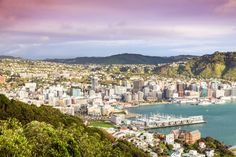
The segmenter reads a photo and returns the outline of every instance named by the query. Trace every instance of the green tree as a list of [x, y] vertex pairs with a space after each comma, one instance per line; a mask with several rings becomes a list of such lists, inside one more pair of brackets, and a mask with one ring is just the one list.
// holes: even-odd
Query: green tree
[[19, 156], [17, 157], [31, 156], [31, 148], [32, 148], [27, 139], [24, 135], [23, 132], [23, 128], [19, 121], [15, 119], [10, 119], [7, 121], [1, 121], [0, 128], [0, 156], [6, 157]]

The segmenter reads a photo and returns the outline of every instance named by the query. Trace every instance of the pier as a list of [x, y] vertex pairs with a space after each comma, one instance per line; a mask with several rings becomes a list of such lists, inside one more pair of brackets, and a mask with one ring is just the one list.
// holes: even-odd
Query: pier
[[135, 119], [137, 120], [132, 121], [132, 124], [138, 127], [141, 127], [145, 129], [162, 128], [168, 127], [179, 126], [189, 125], [205, 123], [205, 122], [202, 115], [197, 116], [183, 117], [179, 116], [179, 117], [171, 115], [167, 115], [155, 114], [155, 115], [148, 117], [144, 116], [141, 118]]

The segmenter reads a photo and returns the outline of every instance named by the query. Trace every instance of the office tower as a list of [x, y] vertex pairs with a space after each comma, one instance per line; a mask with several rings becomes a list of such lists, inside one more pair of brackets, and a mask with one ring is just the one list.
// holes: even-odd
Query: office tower
[[178, 95], [179, 97], [183, 97], [184, 95], [184, 84], [182, 83], [178, 83], [177, 85], [177, 89]]
[[77, 85], [72, 85], [71, 90], [71, 96], [75, 96], [76, 97], [81, 95], [81, 90], [79, 86]]
[[138, 92], [139, 91], [143, 88], [144, 84], [144, 81], [142, 80], [134, 80], [133, 83], [133, 88], [134, 92]]
[[97, 89], [99, 85], [98, 82], [98, 78], [97, 77], [93, 77], [92, 80], [91, 85], [92, 83], [92, 88], [95, 92], [96, 90]]

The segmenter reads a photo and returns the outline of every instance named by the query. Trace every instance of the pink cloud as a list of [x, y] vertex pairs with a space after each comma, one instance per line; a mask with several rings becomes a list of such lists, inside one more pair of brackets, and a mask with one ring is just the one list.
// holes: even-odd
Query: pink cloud
[[[226, 17], [220, 17], [215, 14], [215, 8], [224, 7], [231, 8], [235, 4], [229, 0], [173, 0], [116, 0], [61, 0], [0, 0], [0, 35], [23, 36], [28, 36], [27, 42], [31, 38], [38, 41], [43, 36], [48, 36], [50, 40], [65, 38], [82, 40], [93, 39], [113, 40], [114, 39], [151, 39], [159, 37], [161, 38], [176, 37], [197, 37], [206, 35], [218, 35], [217, 32], [221, 34], [227, 34], [231, 26], [234, 21], [232, 16], [228, 16], [230, 22], [225, 21]], [[224, 26], [221, 26], [222, 21], [224, 21]], [[220, 27], [215, 28], [215, 25]], [[215, 33], [210, 30], [216, 31]]]
[[236, 15], [236, 1], [234, 0], [227, 0], [227, 1], [218, 7], [216, 8], [216, 12], [221, 14], [225, 15], [229, 14], [227, 15]]

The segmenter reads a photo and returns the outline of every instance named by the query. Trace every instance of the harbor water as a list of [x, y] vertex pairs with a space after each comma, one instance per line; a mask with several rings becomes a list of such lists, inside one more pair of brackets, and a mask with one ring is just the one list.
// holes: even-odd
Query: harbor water
[[[149, 115], [157, 113], [166, 114], [170, 114], [178, 116], [182, 115], [183, 116], [190, 116], [203, 115], [204, 119], [207, 123], [194, 125], [184, 126], [181, 127], [180, 128], [184, 130], [195, 130], [197, 129], [201, 131], [203, 137], [211, 136], [226, 144], [231, 145], [236, 145], [236, 103], [228, 103], [226, 104], [216, 104], [205, 106], [196, 106], [185, 104], [172, 104], [152, 105], [142, 106], [128, 109], [130, 113], [131, 112], [145, 115]], [[168, 133], [172, 130], [180, 127], [173, 127], [168, 128], [154, 129], [150, 130], [151, 131], [155, 132]]]

